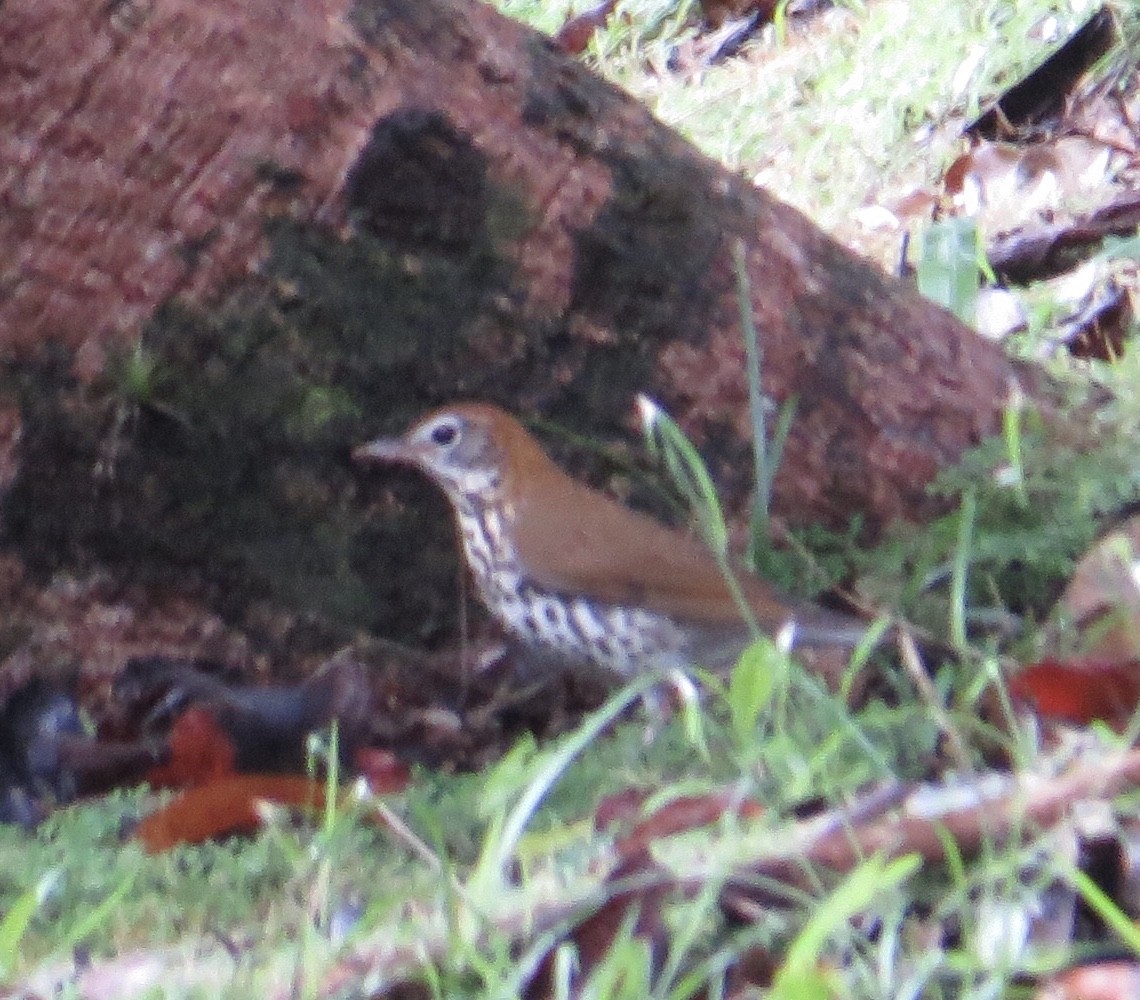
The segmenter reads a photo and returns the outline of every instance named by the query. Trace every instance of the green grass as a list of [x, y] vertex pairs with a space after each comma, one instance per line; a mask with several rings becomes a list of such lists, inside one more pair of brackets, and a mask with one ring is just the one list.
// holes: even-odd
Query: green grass
[[[589, 61], [602, 73], [644, 101], [664, 123], [672, 125], [713, 158], [759, 182], [779, 198], [798, 207], [837, 238], [892, 263], [891, 250], [869, 238], [853, 221], [857, 209], [876, 194], [934, 182], [960, 148], [956, 127], [978, 112], [982, 103], [1040, 60], [1049, 47], [1030, 30], [1049, 14], [1057, 17], [1061, 33], [1088, 15], [1063, 2], [994, 0], [946, 3], [936, 10], [902, 0], [842, 4], [800, 28], [795, 23], [782, 42], [769, 27], [737, 57], [693, 75], [662, 72], [676, 46], [695, 34], [694, 20], [684, 15], [692, 5], [669, 0], [631, 0], [620, 5], [607, 30], [594, 37]], [[497, 6], [545, 31], [561, 24], [560, 8], [534, 0], [508, 0]], [[590, 0], [577, 0], [574, 10], [592, 7]]]
[[[645, 736], [645, 717], [617, 718], [639, 689], [626, 690], [563, 739], [540, 746], [525, 741], [486, 774], [457, 776], [417, 771], [409, 790], [385, 803], [416, 840], [373, 823], [369, 804], [345, 806], [301, 825], [281, 821], [257, 837], [147, 856], [123, 832], [154, 802], [139, 791], [62, 809], [32, 835], [0, 826], [0, 975], [16, 980], [48, 962], [67, 964], [77, 947], [95, 959], [190, 943], [189, 966], [218, 963], [199, 995], [314, 995], [344, 949], [407, 951], [397, 975], [414, 974], [434, 997], [512, 997], [559, 934], [530, 922], [540, 908], [591, 897], [613, 837], [593, 829], [593, 812], [605, 796], [633, 788], [648, 794], [647, 811], [686, 793], [728, 788], [764, 804], [763, 815], [744, 821], [729, 813], [712, 826], [661, 842], [656, 860], [679, 878], [701, 877], [695, 892], [673, 895], [663, 913], [668, 945], [655, 978], [645, 942], [626, 925], [580, 997], [680, 998], [705, 985], [715, 997], [743, 953], [764, 950], [778, 966], [769, 997], [1016, 997], [1015, 976], [1058, 967], [1069, 957], [1064, 947], [1044, 948], [1000, 931], [1055, 883], [1073, 884], [1132, 947], [1136, 941], [1118, 912], [1039, 834], [1012, 848], [990, 848], [920, 872], [912, 859], [869, 858], [835, 880], [824, 878], [740, 927], [727, 921], [717, 901], [735, 861], [784, 836], [805, 802], [846, 802], [871, 782], [923, 780], [946, 769], [932, 696], [980, 769], [983, 749], [999, 744], [1020, 767], [1040, 763], [1042, 749], [1032, 726], [999, 737], [981, 717], [980, 703], [995, 684], [1002, 702], [998, 648], [969, 649], [965, 636], [972, 619], [991, 608], [1040, 616], [1097, 529], [1100, 517], [1137, 494], [1133, 441], [1140, 435], [1140, 409], [1129, 391], [1105, 418], [1104, 448], [1094, 454], [1047, 442], [1034, 413], [1012, 402], [1003, 438], [987, 444], [936, 483], [955, 510], [923, 530], [901, 531], [874, 552], [852, 555], [849, 539], [802, 535], [829, 577], [855, 565], [862, 585], [880, 603], [955, 641], [956, 651], [930, 663], [932, 690], [918, 693], [900, 670], [884, 673], [876, 696], [855, 712], [771, 644], [754, 646], [730, 678], [708, 678], [703, 702]], [[802, 209], [840, 240], [892, 267], [899, 237], [867, 233], [855, 221], [858, 208], [890, 192], [934, 183], [959, 148], [958, 129], [990, 96], [1041, 58], [1047, 48], [1028, 28], [1054, 14], [1063, 33], [1084, 15], [1052, 0], [949, 0], [936, 9], [903, 0], [848, 3], [783, 36], [769, 28], [725, 64], [682, 75], [665, 71], [672, 52], [696, 36], [691, 1], [627, 0], [585, 58], [717, 159]], [[728, 538], [704, 469], [673, 439], [676, 479], [720, 553]], [[1140, 378], [1134, 351], [1115, 366], [1054, 361], [1051, 368], [1079, 394], [1092, 378], [1125, 387]], [[964, 308], [962, 274], [977, 265], [958, 237], [927, 276], [951, 308]], [[570, 8], [543, 0], [500, 0], [499, 9], [553, 32]], [[124, 399], [143, 399], [155, 374], [140, 355], [123, 369]], [[569, 996], [574, 954], [563, 948], [555, 962], [555, 996]], [[760, 461], [758, 479], [769, 480], [780, 450], [773, 446]], [[779, 422], [755, 422], [778, 446]], [[1135, 239], [1105, 252], [1135, 258]], [[1042, 328], [1051, 316], [1048, 300], [1038, 309]], [[169, 996], [190, 992], [164, 979]]]
[[[78, 944], [96, 958], [183, 941], [213, 941], [217, 935], [230, 942], [250, 980], [263, 983], [297, 960], [315, 982], [342, 942], [329, 939], [327, 915], [354, 904], [363, 915], [349, 924], [349, 943], [383, 939], [410, 944], [426, 934], [439, 961], [445, 995], [493, 996], [489, 982], [518, 974], [496, 926], [551, 899], [573, 898], [589, 880], [590, 861], [609, 843], [588, 822], [601, 797], [633, 787], [649, 792], [658, 805], [676, 795], [730, 784], [766, 803], [764, 823], [776, 828], [809, 795], [844, 796], [885, 773], [918, 776], [937, 736], [914, 705], [870, 708], [865, 719], [850, 719], [841, 703], [807, 689], [793, 676], [787, 693], [788, 711], [776, 717], [741, 710], [739, 684], [723, 699], [710, 695], [702, 719], [708, 754], [700, 753], [678, 718], [645, 744], [643, 719], [606, 731], [615, 710], [638, 694], [631, 688], [561, 741], [538, 748], [522, 746], [489, 774], [456, 777], [418, 773], [410, 791], [388, 803], [440, 860], [430, 866], [398, 838], [361, 821], [366, 807], [295, 827], [286, 823], [250, 840], [186, 847], [151, 858], [122, 836], [123, 824], [153, 804], [136, 795], [116, 796], [61, 811], [31, 837], [13, 828], [0, 830], [0, 861], [6, 874], [0, 893], [5, 911], [36, 886], [45, 872], [57, 872], [58, 885], [34, 911], [14, 953], [17, 974], [49, 958], [60, 961]], [[689, 922], [691, 939], [675, 971], [678, 978], [691, 974], [725, 930], [713, 895], [670, 905], [670, 921]], [[725, 876], [737, 845], [758, 834], [755, 826], [732, 824], [685, 838], [691, 847], [672, 861], [682, 873], [694, 848]], [[794, 913], [775, 915], [765, 932], [775, 936], [793, 931], [799, 921]], [[472, 970], [482, 969], [483, 986], [471, 981]], [[848, 719], [848, 727], [835, 729], [836, 717]], [[451, 920], [453, 940], [440, 930]]]

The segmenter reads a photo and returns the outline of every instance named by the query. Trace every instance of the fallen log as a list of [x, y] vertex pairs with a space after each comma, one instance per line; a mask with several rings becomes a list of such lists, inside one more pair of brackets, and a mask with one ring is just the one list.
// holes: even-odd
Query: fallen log
[[613, 443], [632, 439], [634, 392], [655, 395], [702, 447], [733, 511], [743, 510], [751, 485], [745, 361], [732, 248], [742, 245], [763, 353], [763, 391], [777, 403], [796, 397], [797, 411], [775, 487], [774, 512], [790, 521], [843, 525], [859, 515], [869, 538], [897, 518], [923, 519], [938, 509], [924, 489], [935, 473], [998, 428], [1011, 382], [1049, 413], [1048, 379], [1011, 360], [912, 289], [830, 240], [801, 214], [700, 154], [638, 103], [561, 52], [550, 40], [478, 4], [448, 0], [325, 0], [283, 8], [271, 0], [9, 1], [0, 13], [0, 107], [7, 125], [0, 136], [0, 343], [6, 374], [0, 387], [19, 447], [4, 505], [4, 533], [32, 567], [106, 566], [124, 578], [203, 583], [223, 607], [241, 611], [260, 598], [352, 627], [365, 625], [422, 639], [452, 629], [450, 534], [440, 503], [423, 505], [424, 487], [398, 483], [382, 540], [368, 527], [347, 447], [445, 398], [478, 396]]

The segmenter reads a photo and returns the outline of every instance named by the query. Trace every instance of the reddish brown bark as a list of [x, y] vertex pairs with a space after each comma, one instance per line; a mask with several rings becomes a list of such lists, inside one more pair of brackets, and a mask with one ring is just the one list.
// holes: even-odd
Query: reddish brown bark
[[[574, 342], [557, 363], [571, 379], [614, 339], [641, 338], [652, 357], [650, 387], [686, 403], [688, 416], [740, 424], [742, 396], [740, 339], [728, 249], [736, 235], [748, 244], [755, 310], [766, 348], [767, 389], [778, 398], [797, 392], [803, 403], [780, 496], [823, 515], [870, 509], [884, 517], [916, 513], [916, 491], [934, 470], [993, 428], [1013, 366], [942, 313], [824, 239], [803, 217], [700, 157], [643, 110], [527, 31], [485, 8], [436, 0], [280, 4], [164, 1], [138, 5], [9, 0], [0, 19], [3, 199], [0, 239], [7, 248], [0, 339], [9, 350], [57, 336], [73, 347], [96, 344], [113, 332], [134, 336], [155, 308], [173, 294], [201, 301], [242, 276], [262, 256], [262, 219], [283, 210], [337, 224], [345, 220], [341, 181], [350, 174], [349, 204], [365, 213], [366, 224], [410, 245], [453, 238], [462, 242], [479, 226], [518, 270], [512, 284], [521, 323], [561, 323]], [[484, 189], [483, 201], [446, 170], [464, 156]]]
[[56, 337], [72, 348], [89, 348], [96, 363], [108, 336], [135, 337], [158, 305], [174, 294], [207, 299], [226, 283], [239, 280], [263, 253], [261, 219], [289, 207], [273, 180], [291, 170], [315, 181], [297, 201], [297, 211], [315, 215], [331, 199], [371, 120], [360, 93], [341, 95], [356, 48], [343, 21], [345, 3], [146, 2], [19, 0], [0, 10], [0, 241], [8, 248], [0, 272], [0, 343], [10, 354]]
[[[336, 513], [354, 483], [343, 460], [349, 444], [377, 430], [402, 426], [414, 410], [456, 395], [481, 396], [598, 435], [631, 425], [632, 394], [644, 389], [665, 402], [709, 456], [714, 474], [738, 505], [749, 490], [744, 352], [730, 248], [742, 239], [763, 343], [765, 392], [800, 401], [776, 487], [776, 512], [837, 525], [862, 514], [871, 534], [896, 517], [920, 518], [931, 512], [925, 489], [931, 475], [997, 428], [1009, 383], [1017, 378], [1032, 397], [1046, 392], [1044, 380], [1007, 359], [903, 283], [890, 279], [827, 238], [808, 219], [694, 151], [635, 101], [594, 76], [544, 38], [486, 8], [458, 0], [320, 0], [283, 6], [274, 0], [9, 0], [0, 8], [0, 347], [12, 363], [64, 344], [66, 364], [83, 385], [102, 387], [117, 344], [144, 339], [165, 378], [127, 393], [142, 415], [141, 431], [122, 433], [121, 383], [99, 391], [69, 388], [58, 363], [47, 373], [62, 396], [43, 404], [44, 383], [22, 388], [24, 473], [12, 495], [11, 533], [46, 561], [169, 558], [240, 585], [310, 596], [344, 581], [358, 523]], [[375, 583], [340, 601], [358, 609], [378, 602]], [[297, 567], [296, 546], [310, 546], [299, 581], [280, 582]], [[419, 569], [433, 589], [446, 574]], [[197, 464], [188, 472], [177, 456], [187, 450]]]

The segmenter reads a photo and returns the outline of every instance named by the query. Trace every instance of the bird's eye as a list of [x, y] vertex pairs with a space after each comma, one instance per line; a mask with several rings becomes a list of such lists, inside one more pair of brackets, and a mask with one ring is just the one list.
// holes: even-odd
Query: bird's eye
[[442, 423], [431, 430], [431, 438], [434, 443], [441, 446], [446, 446], [452, 443], [457, 436], [458, 432], [456, 426], [452, 423]]

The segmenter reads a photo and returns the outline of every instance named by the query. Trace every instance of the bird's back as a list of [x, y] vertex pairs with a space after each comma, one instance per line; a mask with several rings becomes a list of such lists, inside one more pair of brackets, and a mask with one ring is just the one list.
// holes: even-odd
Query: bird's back
[[754, 622], [748, 622], [720, 563], [707, 546], [687, 532], [663, 525], [647, 516], [630, 510], [598, 492], [565, 477], [551, 480], [546, 489], [529, 491], [516, 518], [516, 539], [519, 556], [529, 575], [539, 584], [558, 592], [579, 593], [612, 605], [641, 607], [679, 622], [711, 627], [754, 624], [770, 635], [794, 617], [801, 640], [849, 645], [857, 642], [867, 628], [861, 621], [790, 597], [757, 576], [735, 568], [731, 570]]

